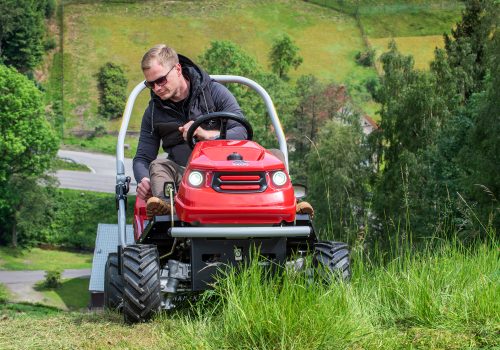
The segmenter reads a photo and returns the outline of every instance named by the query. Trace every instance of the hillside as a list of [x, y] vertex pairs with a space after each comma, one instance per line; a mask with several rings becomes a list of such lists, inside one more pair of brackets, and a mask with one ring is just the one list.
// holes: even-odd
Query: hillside
[[[426, 68], [435, 46], [442, 46], [441, 34], [459, 17], [461, 6], [456, 2], [447, 2], [445, 6], [436, 6], [433, 1], [422, 4], [418, 1], [407, 2], [406, 6], [391, 4], [384, 6], [374, 5], [368, 1], [360, 6], [362, 14], [359, 21], [349, 12], [338, 6], [328, 7], [329, 3], [347, 3], [338, 1], [313, 1], [283, 0], [270, 2], [260, 1], [230, 1], [209, 0], [205, 1], [156, 1], [124, 3], [69, 3], [63, 6], [62, 18], [64, 24], [63, 41], [63, 89], [66, 130], [92, 130], [98, 122], [97, 111], [98, 98], [96, 76], [98, 70], [105, 62], [112, 61], [124, 66], [129, 80], [129, 91], [143, 78], [138, 64], [144, 52], [156, 43], [167, 42], [180, 52], [195, 59], [209, 46], [211, 40], [231, 40], [255, 57], [265, 69], [269, 65], [267, 56], [273, 40], [285, 32], [289, 34], [300, 48], [304, 61], [297, 71], [292, 72], [292, 80], [303, 74], [313, 74], [321, 79], [354, 86], [361, 85], [367, 78], [376, 76], [375, 70], [357, 65], [354, 58], [358, 52], [366, 50], [366, 45], [375, 48], [378, 55], [385, 50], [390, 39], [394, 37], [404, 53], [414, 54], [417, 67]], [[129, 130], [138, 130], [141, 116], [148, 96], [144, 92], [136, 104]], [[365, 97], [356, 101], [373, 116], [378, 107]], [[118, 130], [119, 120], [108, 124], [107, 130]], [[57, 75], [59, 69], [55, 63], [51, 72]]]

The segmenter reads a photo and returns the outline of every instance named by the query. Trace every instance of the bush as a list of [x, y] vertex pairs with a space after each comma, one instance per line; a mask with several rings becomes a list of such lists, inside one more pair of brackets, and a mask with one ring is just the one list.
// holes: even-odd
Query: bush
[[56, 40], [52, 37], [48, 38], [44, 41], [44, 49], [45, 51], [49, 51], [56, 48], [57, 44], [56, 45]]
[[377, 101], [377, 96], [378, 90], [380, 86], [380, 81], [378, 77], [372, 77], [370, 78], [369, 78], [364, 81], [364, 85], [366, 89], [371, 95], [373, 99]]
[[102, 66], [98, 74], [98, 80], [100, 95], [99, 115], [107, 119], [114, 119], [120, 117], [125, 106], [126, 100], [126, 91], [128, 80], [125, 76], [124, 70], [120, 65], [109, 62]]
[[375, 50], [371, 49], [368, 50], [363, 52], [358, 52], [355, 57], [357, 63], [360, 65], [368, 67], [372, 66], [374, 64], [375, 54]]
[[45, 278], [45, 280], [43, 281], [41, 286], [44, 288], [49, 288], [53, 289], [58, 288], [61, 284], [62, 283], [61, 276], [61, 271], [57, 270], [48, 270], [50, 271], [46, 271]]

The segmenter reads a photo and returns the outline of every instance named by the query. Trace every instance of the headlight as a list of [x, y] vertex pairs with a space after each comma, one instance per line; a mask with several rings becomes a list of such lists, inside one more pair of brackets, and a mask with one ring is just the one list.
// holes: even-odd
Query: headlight
[[203, 183], [203, 175], [201, 172], [197, 171], [193, 171], [189, 174], [188, 179], [188, 181], [191, 186], [198, 187]]
[[274, 173], [272, 177], [272, 182], [277, 186], [282, 186], [286, 183], [287, 179], [287, 175], [282, 171], [278, 171]]

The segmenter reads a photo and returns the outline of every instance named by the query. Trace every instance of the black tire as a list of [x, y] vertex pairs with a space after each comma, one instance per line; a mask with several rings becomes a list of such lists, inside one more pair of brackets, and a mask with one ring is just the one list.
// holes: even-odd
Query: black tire
[[349, 281], [351, 277], [350, 258], [350, 253], [348, 245], [342, 242], [324, 241], [320, 241], [314, 245], [313, 265], [321, 270], [317, 271], [325, 277], [324, 272], [330, 272], [329, 276], [335, 276], [345, 281]]
[[128, 245], [123, 250], [123, 276], [124, 282], [123, 305], [123, 310], [125, 322], [130, 323], [135, 323], [147, 321], [160, 309], [161, 304], [160, 281], [160, 269], [158, 253], [155, 245]]
[[106, 309], [115, 310], [120, 310], [122, 305], [123, 295], [123, 277], [119, 274], [118, 257], [117, 253], [110, 253], [106, 262], [104, 282], [104, 305]]

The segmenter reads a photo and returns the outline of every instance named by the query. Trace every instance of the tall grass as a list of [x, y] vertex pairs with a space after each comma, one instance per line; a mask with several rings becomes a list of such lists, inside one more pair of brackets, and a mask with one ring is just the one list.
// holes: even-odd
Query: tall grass
[[[426, 348], [444, 346], [454, 349], [499, 346], [497, 338], [500, 327], [500, 267], [498, 259], [498, 241], [494, 240], [466, 249], [456, 240], [450, 243], [439, 242], [416, 254], [407, 249], [403, 255], [394, 255], [388, 263], [370, 260], [355, 252], [353, 258], [353, 279], [348, 283], [337, 281], [329, 284], [314, 282], [306, 274], [288, 271], [271, 276], [255, 260], [248, 269], [238, 272], [233, 270], [220, 280], [211, 294], [206, 294], [197, 304], [194, 314], [179, 316], [182, 326], [174, 329], [169, 326], [157, 327], [158, 336], [168, 344], [173, 338], [185, 348], [200, 349], [269, 349]], [[160, 324], [171, 325], [165, 320], [160, 318]]]

